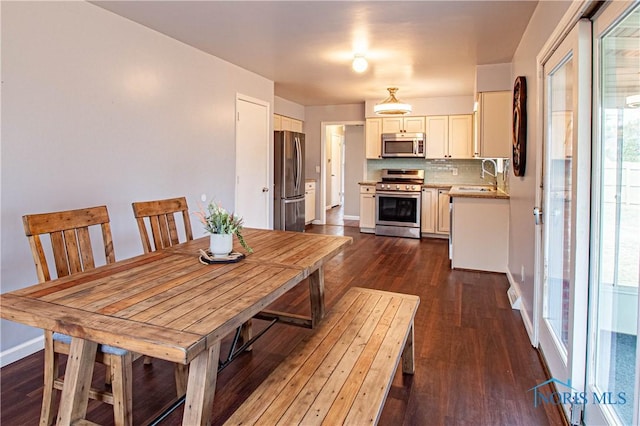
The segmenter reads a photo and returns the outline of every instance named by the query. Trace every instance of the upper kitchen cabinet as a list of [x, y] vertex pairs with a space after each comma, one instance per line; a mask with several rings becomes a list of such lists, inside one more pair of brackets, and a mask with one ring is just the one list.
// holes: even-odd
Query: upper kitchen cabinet
[[274, 131], [285, 130], [302, 133], [303, 129], [303, 122], [299, 120], [284, 116], [276, 114], [274, 114]]
[[382, 118], [367, 118], [366, 121], [365, 137], [365, 141], [366, 159], [381, 159], [381, 145], [382, 123]]
[[512, 100], [511, 91], [498, 91], [494, 92], [481, 92], [478, 96], [478, 107], [476, 140], [474, 146], [474, 155], [477, 157], [490, 158], [509, 158], [511, 155], [511, 110]]
[[465, 115], [435, 116], [430, 116], [426, 117], [426, 158], [471, 158], [473, 155], [473, 115], [463, 114]]
[[382, 119], [382, 133], [425, 133], [425, 117], [413, 116], [411, 117], [390, 117]]

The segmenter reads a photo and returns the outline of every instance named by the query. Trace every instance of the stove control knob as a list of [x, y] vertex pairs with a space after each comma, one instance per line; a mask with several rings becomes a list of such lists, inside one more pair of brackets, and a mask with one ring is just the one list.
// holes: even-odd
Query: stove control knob
[[413, 187], [409, 185], [406, 185], [405, 188], [407, 190], [413, 189]]
[[396, 190], [399, 190], [400, 189], [400, 185], [396, 185]]

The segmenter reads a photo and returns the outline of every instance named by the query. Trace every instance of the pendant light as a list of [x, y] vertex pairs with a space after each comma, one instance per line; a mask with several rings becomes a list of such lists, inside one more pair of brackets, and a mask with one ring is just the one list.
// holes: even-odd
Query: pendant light
[[403, 115], [411, 112], [412, 108], [410, 104], [407, 104], [400, 101], [395, 97], [395, 93], [399, 90], [393, 87], [387, 89], [389, 93], [389, 97], [374, 106], [374, 113], [381, 115]]

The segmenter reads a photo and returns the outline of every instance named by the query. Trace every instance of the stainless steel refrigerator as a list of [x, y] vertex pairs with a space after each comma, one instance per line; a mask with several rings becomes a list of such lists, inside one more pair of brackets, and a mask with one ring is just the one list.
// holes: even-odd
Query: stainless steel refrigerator
[[305, 202], [304, 198], [305, 182], [304, 160], [305, 156], [305, 134], [288, 131], [274, 131], [274, 138], [274, 229], [303, 232], [305, 224]]

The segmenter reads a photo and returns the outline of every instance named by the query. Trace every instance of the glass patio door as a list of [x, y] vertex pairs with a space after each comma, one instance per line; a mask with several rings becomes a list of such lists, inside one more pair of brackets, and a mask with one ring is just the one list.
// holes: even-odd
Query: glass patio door
[[589, 400], [585, 405], [584, 424], [610, 424], [637, 425], [640, 421], [638, 404], [640, 355], [638, 349], [638, 288], [640, 280], [640, 4], [631, 2], [613, 2], [594, 19], [594, 83], [595, 89], [594, 126], [593, 209], [589, 342], [586, 389]]
[[[584, 372], [586, 344], [587, 301], [589, 249], [590, 140], [591, 132], [590, 124], [591, 96], [590, 92], [591, 26], [589, 20], [580, 20], [558, 47], [543, 64], [544, 74], [544, 124], [545, 128], [540, 198], [542, 202], [542, 243], [539, 257], [542, 261], [540, 294], [541, 302], [537, 311], [539, 344], [556, 385], [566, 387], [557, 391], [580, 392], [584, 384]], [[572, 402], [566, 399], [562, 405], [569, 417]]]

